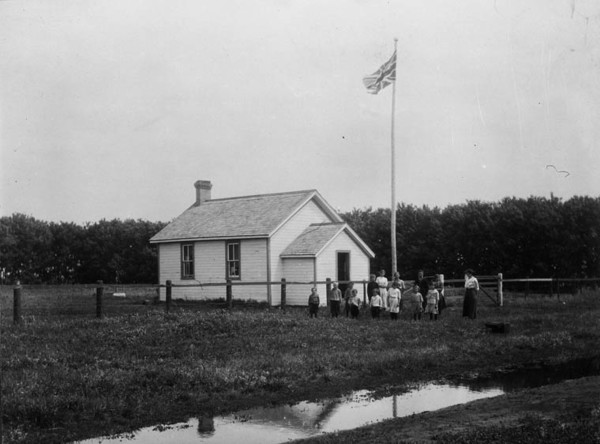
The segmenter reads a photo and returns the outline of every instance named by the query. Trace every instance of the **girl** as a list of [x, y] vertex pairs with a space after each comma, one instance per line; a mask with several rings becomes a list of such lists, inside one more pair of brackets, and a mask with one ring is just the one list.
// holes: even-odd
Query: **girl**
[[389, 313], [390, 311], [390, 316], [392, 320], [398, 320], [398, 314], [400, 310], [401, 292], [398, 285], [395, 281], [391, 288], [389, 289], [387, 298]]
[[379, 294], [382, 299], [382, 307], [385, 308], [385, 302], [387, 298], [387, 294], [388, 280], [385, 276], [385, 270], [381, 269], [383, 270], [380, 270], [379, 275], [376, 279], [376, 282], [379, 287]]
[[438, 312], [439, 294], [438, 290], [433, 287], [431, 284], [426, 296], [426, 300], [427, 304], [425, 309], [425, 313], [429, 313], [430, 317], [430, 320], [437, 320], [438, 316]]
[[421, 320], [421, 315], [423, 308], [423, 298], [418, 285], [413, 286], [413, 292], [410, 298], [410, 302], [412, 315], [412, 320]]
[[348, 317], [351, 309], [351, 302], [354, 283], [353, 282], [349, 282], [344, 294], [345, 306], [345, 316]]
[[359, 296], [358, 295], [358, 291], [355, 289], [352, 290], [351, 309], [351, 315], [353, 319], [357, 319], [359, 315], [359, 309], [361, 301]]

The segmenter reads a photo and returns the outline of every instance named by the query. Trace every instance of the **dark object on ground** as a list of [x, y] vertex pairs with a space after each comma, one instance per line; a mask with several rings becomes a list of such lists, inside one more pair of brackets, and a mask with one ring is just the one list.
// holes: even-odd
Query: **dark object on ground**
[[491, 331], [491, 333], [501, 333], [505, 334], [510, 332], [510, 323], [498, 322], [487, 322], [486, 321], [485, 326], [487, 330]]

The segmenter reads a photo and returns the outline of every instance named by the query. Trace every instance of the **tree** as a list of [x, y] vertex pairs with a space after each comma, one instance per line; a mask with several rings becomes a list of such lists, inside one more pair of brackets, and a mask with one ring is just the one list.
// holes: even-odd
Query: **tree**
[[28, 283], [91, 283], [100, 280], [107, 282], [134, 283], [157, 282], [157, 252], [147, 241], [157, 232], [164, 227], [165, 223], [136, 220], [104, 220], [83, 226], [65, 222], [57, 223], [47, 223], [22, 214], [0, 218], [0, 277], [3, 283], [13, 283], [18, 280]]
[[17, 213], [9, 217], [0, 218], [0, 231], [2, 235], [0, 239], [0, 270], [3, 282], [14, 282], [18, 280], [25, 280], [36, 283], [45, 281], [48, 277], [52, 264], [51, 258], [52, 234], [47, 224], [32, 217]]
[[[443, 273], [450, 277], [461, 277], [465, 268], [474, 268], [478, 274], [495, 274], [501, 272], [506, 276], [575, 277], [600, 276], [600, 198], [584, 197], [574, 197], [564, 202], [553, 196], [549, 198], [531, 196], [526, 199], [511, 197], [495, 203], [471, 201], [458, 205], [451, 205], [443, 209], [416, 206], [402, 204], [397, 207], [396, 227], [397, 235], [398, 267], [403, 276], [414, 276], [419, 268], [426, 270], [426, 274]], [[357, 209], [341, 215], [377, 255], [371, 264], [371, 270], [390, 267], [390, 210], [368, 208], [363, 210]]]

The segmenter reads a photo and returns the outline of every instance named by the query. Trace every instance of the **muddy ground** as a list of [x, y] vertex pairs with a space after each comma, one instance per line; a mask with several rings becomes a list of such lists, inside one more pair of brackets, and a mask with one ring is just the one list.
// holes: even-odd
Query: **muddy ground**
[[435, 437], [443, 433], [454, 432], [462, 432], [478, 427], [484, 427], [515, 424], [527, 415], [535, 415], [542, 418], [555, 419], [581, 409], [595, 409], [600, 415], [600, 376], [591, 376], [536, 388], [523, 390], [492, 398], [483, 399], [456, 406], [387, 421], [353, 430], [301, 441], [306, 442], [348, 443], [359, 442], [436, 442]]

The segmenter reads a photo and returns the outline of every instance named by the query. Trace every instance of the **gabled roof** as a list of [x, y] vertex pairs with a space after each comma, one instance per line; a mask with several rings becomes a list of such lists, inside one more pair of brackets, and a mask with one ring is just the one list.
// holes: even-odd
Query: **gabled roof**
[[346, 223], [320, 223], [316, 224], [312, 224], [308, 227], [293, 241], [287, 246], [280, 256], [283, 257], [299, 257], [303, 256], [314, 257], [318, 256], [325, 248], [329, 244], [341, 233], [345, 231], [366, 254], [371, 257], [375, 256], [373, 252]]
[[315, 189], [291, 192], [258, 195], [221, 199], [206, 200], [199, 205], [192, 206], [175, 219], [162, 230], [150, 239], [150, 243], [155, 243], [188, 240], [202, 240], [226, 238], [264, 238], [272, 236], [282, 225], [312, 199], [333, 221], [340, 222], [341, 218], [326, 202]]

